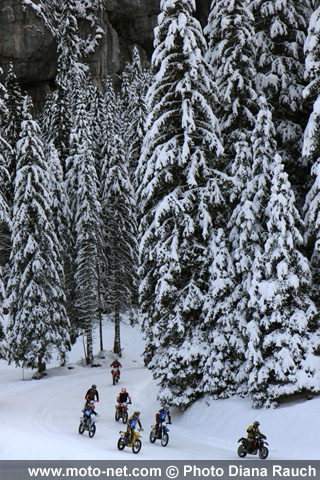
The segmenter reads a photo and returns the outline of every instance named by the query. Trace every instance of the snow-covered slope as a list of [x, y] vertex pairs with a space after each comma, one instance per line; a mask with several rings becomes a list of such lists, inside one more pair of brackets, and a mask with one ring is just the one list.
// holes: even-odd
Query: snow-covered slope
[[[53, 364], [49, 366], [46, 377], [41, 380], [31, 380], [32, 372], [8, 366], [4, 361], [0, 361], [0, 404], [1, 408], [0, 427], [0, 459], [69, 460], [148, 459], [171, 460], [197, 459], [210, 460], [237, 459], [237, 440], [246, 433], [247, 426], [257, 419], [261, 424], [261, 430], [268, 438], [271, 460], [286, 459], [319, 459], [320, 398], [282, 406], [274, 410], [252, 410], [249, 400], [235, 398], [215, 401], [209, 398], [202, 399], [183, 413], [173, 410], [169, 445], [164, 449], [158, 441], [154, 444], [149, 443], [149, 433], [159, 407], [157, 399], [157, 386], [150, 372], [143, 365], [142, 353], [144, 346], [139, 328], [122, 323], [121, 330], [123, 353], [121, 360], [123, 367], [119, 384], [113, 387], [109, 366], [114, 357], [112, 353], [113, 339], [113, 325], [106, 320], [104, 330], [104, 358], [96, 357], [95, 362], [102, 366], [91, 368], [81, 362], [82, 346], [80, 341], [70, 354], [69, 364], [64, 368]], [[143, 427], [141, 452], [136, 456], [127, 448], [121, 452], [117, 450], [117, 442], [123, 423], [114, 421], [114, 413], [117, 395], [123, 385], [129, 391], [133, 404], [129, 408], [129, 413], [137, 409], [141, 411], [141, 419]], [[99, 414], [96, 434], [91, 440], [86, 432], [82, 435], [77, 434], [85, 393], [92, 383], [96, 383], [101, 397], [96, 409]]]

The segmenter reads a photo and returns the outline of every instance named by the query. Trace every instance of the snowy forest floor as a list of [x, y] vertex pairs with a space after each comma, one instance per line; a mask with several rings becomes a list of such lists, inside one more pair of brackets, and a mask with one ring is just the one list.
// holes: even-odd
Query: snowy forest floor
[[[61, 367], [55, 362], [48, 366], [47, 376], [40, 380], [32, 380], [33, 372], [7, 365], [5, 361], [0, 361], [0, 402], [1, 410], [0, 425], [0, 460], [107, 460], [111, 459], [120, 460], [138, 459], [143, 460], [185, 460], [236, 460], [237, 456], [238, 439], [246, 433], [246, 429], [255, 419], [260, 421], [260, 429], [268, 438], [270, 460], [319, 459], [320, 445], [319, 437], [320, 425], [320, 396], [308, 401], [303, 399], [291, 400], [276, 409], [253, 410], [249, 399], [235, 398], [215, 401], [208, 397], [198, 401], [184, 413], [173, 410], [169, 444], [164, 449], [157, 440], [155, 444], [149, 443], [149, 434], [160, 404], [156, 398], [158, 389], [150, 371], [143, 364], [142, 354], [144, 346], [139, 326], [133, 328], [126, 322], [121, 322], [121, 337], [123, 352], [121, 362], [123, 366], [119, 384], [113, 387], [109, 366], [113, 359], [113, 324], [104, 320], [104, 358], [98, 358], [99, 340], [95, 344], [95, 364], [101, 365], [93, 368], [84, 365], [82, 339], [73, 347], [67, 366]], [[119, 432], [124, 427], [121, 421], [117, 423], [114, 418], [116, 399], [121, 387], [126, 387], [132, 398], [129, 413], [137, 409], [141, 411], [142, 431], [142, 449], [138, 455], [133, 455], [131, 449], [127, 448], [121, 452], [116, 449]], [[97, 384], [100, 400], [95, 409], [100, 415], [95, 436], [90, 440], [87, 432], [79, 436], [78, 427], [86, 391], [93, 383]], [[256, 459], [254, 455], [245, 460]]]

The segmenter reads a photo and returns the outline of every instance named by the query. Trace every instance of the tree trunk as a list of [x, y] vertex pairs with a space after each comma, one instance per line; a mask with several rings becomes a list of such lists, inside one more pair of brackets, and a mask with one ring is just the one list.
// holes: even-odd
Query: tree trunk
[[92, 333], [92, 329], [89, 329], [87, 332], [86, 336], [87, 346], [87, 356], [86, 361], [87, 365], [92, 365], [93, 363], [93, 344]]
[[116, 300], [114, 306], [114, 318], [115, 330], [114, 343], [114, 347], [113, 352], [121, 357], [121, 352], [120, 331], [120, 313], [119, 302], [120, 301]]
[[100, 271], [99, 264], [97, 268], [98, 288], [98, 311], [99, 329], [100, 349], [101, 353], [103, 350], [103, 339], [102, 320], [102, 310], [101, 297], [102, 299], [101, 290], [101, 286]]
[[38, 358], [38, 372], [41, 373], [45, 371], [46, 369], [46, 363], [41, 359], [43, 359], [42, 355], [39, 355]]

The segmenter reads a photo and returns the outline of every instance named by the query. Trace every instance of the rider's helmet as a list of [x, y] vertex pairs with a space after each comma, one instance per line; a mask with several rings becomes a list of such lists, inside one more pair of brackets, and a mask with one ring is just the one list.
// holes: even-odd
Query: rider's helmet
[[121, 388], [121, 393], [126, 393], [126, 388], [122, 387], [124, 388]]
[[96, 384], [93, 384], [92, 387], [94, 389], [98, 388], [97, 387]]
[[136, 418], [137, 419], [139, 417], [140, 413], [139, 411], [135, 411], [133, 415], [135, 419]]
[[253, 424], [254, 427], [259, 427], [260, 423], [259, 421], [254, 421]]
[[165, 412], [169, 412], [169, 405], [167, 404], [166, 403], [163, 407], [163, 409]]
[[116, 358], [118, 357], [114, 358], [114, 362], [118, 362], [118, 358]]

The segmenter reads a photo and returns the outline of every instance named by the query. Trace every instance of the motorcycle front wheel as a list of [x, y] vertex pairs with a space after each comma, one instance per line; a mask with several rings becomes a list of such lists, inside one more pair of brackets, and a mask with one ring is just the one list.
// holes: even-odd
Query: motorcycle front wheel
[[247, 449], [242, 445], [241, 444], [238, 448], [238, 452], [237, 450], [238, 455], [240, 458], [244, 458], [247, 454]]
[[269, 454], [268, 448], [267, 448], [263, 446], [259, 451], [259, 455], [260, 459], [266, 459], [268, 456], [268, 452]]
[[122, 436], [121, 439], [120, 437], [117, 444], [117, 448], [120, 450], [123, 450], [125, 448], [125, 444], [126, 444], [125, 440]]
[[96, 427], [95, 424], [92, 424], [89, 428], [89, 437], [91, 438], [95, 435], [96, 431]]
[[153, 429], [150, 433], [149, 438], [149, 439], [151, 443], [155, 443], [156, 439], [156, 436]]
[[138, 439], [133, 443], [132, 450], [134, 454], [140, 453], [139, 452], [141, 449], [142, 444], [140, 440]]
[[169, 441], [169, 435], [167, 433], [163, 433], [163, 435], [161, 439], [161, 444], [163, 447], [167, 446], [167, 445]]
[[79, 434], [83, 434], [85, 429], [85, 427], [83, 423], [80, 423], [79, 428], [78, 430]]
[[117, 384], [116, 383], [116, 380], [114, 374], [113, 376], [113, 385]]
[[124, 411], [122, 419], [124, 425], [125, 423], [126, 425], [128, 418], [128, 414], [129, 413], [125, 412]]
[[120, 419], [118, 408], [115, 413], [115, 420], [118, 421], [119, 421], [119, 417]]

